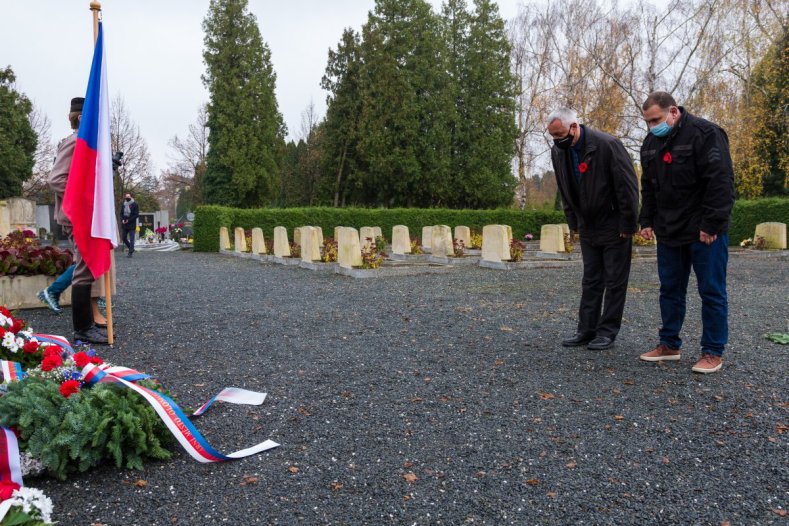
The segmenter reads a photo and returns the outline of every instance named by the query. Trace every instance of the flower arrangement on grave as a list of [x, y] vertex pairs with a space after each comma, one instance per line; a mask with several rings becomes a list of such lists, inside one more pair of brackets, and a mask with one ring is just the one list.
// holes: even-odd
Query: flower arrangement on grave
[[524, 236], [525, 241], [529, 242], [534, 240], [534, 235], [531, 233], [526, 233]]
[[45, 526], [52, 525], [51, 516], [53, 509], [52, 501], [40, 490], [34, 488], [22, 487], [13, 482], [0, 481], [0, 521], [0, 525], [7, 526]]
[[376, 236], [374, 240], [375, 245], [382, 251], [383, 251], [388, 243], [388, 240], [383, 236]]
[[271, 255], [272, 253], [273, 255], [274, 248], [274, 244], [273, 239], [268, 238], [264, 240], [264, 241], [266, 248], [266, 253]]
[[424, 253], [421, 244], [420, 239], [417, 237], [413, 238], [411, 238], [411, 243], [410, 241], [411, 249], [411, 254], [414, 255], [420, 255]]
[[301, 256], [301, 246], [298, 244], [292, 241], [289, 242], [290, 252], [290, 257], [293, 258], [300, 258]]
[[454, 257], [463, 257], [465, 254], [465, 245], [464, 241], [456, 238], [453, 242], [453, 253]]
[[523, 260], [523, 256], [526, 248], [525, 243], [513, 238], [510, 244], [510, 252], [511, 256], [510, 261], [513, 262], [519, 262]]
[[479, 250], [482, 248], [482, 244], [483, 238], [481, 232], [471, 231], [470, 236], [470, 249]]
[[335, 239], [331, 238], [325, 238], [321, 252], [321, 261], [327, 263], [338, 262], [338, 243]]
[[574, 251], [573, 237], [571, 233], [565, 233], [563, 237], [564, 237], [565, 252], [570, 253]]
[[73, 263], [73, 258], [70, 251], [51, 246], [42, 247], [34, 232], [30, 230], [23, 230], [10, 233], [0, 240], [0, 276], [27, 275], [55, 275], [60, 274]]
[[752, 246], [753, 245], [753, 241], [752, 238], [749, 238], [745, 239], [740, 242], [740, 246], [743, 248], [748, 248]]
[[376, 269], [380, 268], [386, 256], [385, 252], [383, 250], [383, 245], [378, 245], [373, 238], [368, 237], [364, 245], [361, 250], [362, 260], [361, 269]]
[[146, 228], [146, 229], [142, 237], [149, 243], [152, 243], [156, 242], [157, 237], [154, 233], [150, 228]]
[[170, 238], [174, 240], [178, 240], [182, 242], [184, 241], [183, 224], [171, 224], [169, 228], [170, 230]]
[[13, 317], [7, 308], [0, 306], [0, 360], [18, 363], [21, 371], [38, 366], [42, 361], [48, 348], [54, 344], [38, 340], [33, 334], [33, 330], [21, 319]]
[[247, 252], [251, 253], [252, 249], [252, 231], [253, 230], [249, 229], [244, 231], [244, 233], [246, 244], [246, 248], [245, 252]]

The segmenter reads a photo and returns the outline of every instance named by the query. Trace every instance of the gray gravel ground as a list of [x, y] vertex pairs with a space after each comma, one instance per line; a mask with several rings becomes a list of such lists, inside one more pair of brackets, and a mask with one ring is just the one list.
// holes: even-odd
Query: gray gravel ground
[[[117, 346], [103, 353], [108, 359], [158, 376], [185, 406], [195, 407], [227, 385], [269, 392], [263, 407], [218, 404], [196, 424], [214, 446], [225, 454], [269, 438], [283, 446], [233, 463], [201, 465], [177, 447], [173, 461], [149, 464], [142, 473], [106, 467], [60, 482], [47, 478], [27, 480], [52, 496], [59, 525], [368, 524], [723, 524], [789, 524], [780, 514], [789, 507], [787, 348], [765, 340], [763, 333], [787, 330], [789, 265], [785, 259], [736, 257], [730, 263], [730, 342], [722, 374], [699, 376], [689, 370], [697, 355], [700, 328], [699, 299], [691, 292], [683, 361], [661, 366], [638, 361], [637, 356], [654, 346], [659, 322], [655, 261], [634, 262], [624, 325], [614, 349], [601, 352], [563, 349], [558, 341], [574, 331], [581, 267], [503, 271], [464, 267], [447, 274], [360, 280], [212, 254], [177, 252], [118, 257], [118, 295], [115, 301]], [[70, 335], [70, 309], [60, 316], [38, 309], [23, 313], [34, 329]]]

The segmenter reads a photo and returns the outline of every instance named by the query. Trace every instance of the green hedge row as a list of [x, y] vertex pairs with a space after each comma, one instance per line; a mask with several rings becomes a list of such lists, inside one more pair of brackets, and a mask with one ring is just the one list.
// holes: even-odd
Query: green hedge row
[[504, 224], [512, 226], [514, 238], [520, 238], [530, 232], [538, 238], [542, 224], [553, 224], [566, 222], [562, 211], [522, 211], [506, 209], [487, 210], [407, 209], [320, 208], [262, 209], [236, 209], [210, 205], [197, 207], [194, 228], [194, 251], [217, 252], [219, 247], [219, 227], [229, 227], [231, 241], [233, 237], [232, 229], [239, 226], [248, 229], [259, 227], [263, 229], [264, 235], [269, 240], [273, 235], [273, 229], [278, 226], [286, 226], [290, 237], [294, 228], [308, 225], [322, 227], [325, 237], [332, 237], [335, 226], [346, 226], [358, 228], [365, 226], [380, 226], [387, 240], [391, 238], [392, 228], [397, 225], [407, 225], [412, 237], [421, 237], [422, 226], [445, 224], [451, 226], [464, 225], [480, 232], [486, 224]]
[[[565, 223], [564, 213], [557, 211], [522, 211], [506, 209], [488, 210], [408, 209], [324, 208], [260, 209], [239, 209], [216, 206], [202, 206], [197, 209], [194, 225], [194, 250], [199, 251], [218, 252], [218, 233], [221, 226], [229, 227], [232, 240], [232, 228], [241, 227], [247, 229], [261, 227], [267, 239], [273, 237], [273, 229], [277, 226], [285, 226], [291, 236], [294, 228], [307, 225], [320, 226], [326, 237], [332, 236], [334, 226], [350, 226], [358, 229], [364, 226], [380, 226], [387, 239], [391, 237], [392, 227], [400, 224], [408, 226], [412, 237], [421, 236], [422, 226], [444, 224], [452, 226], [465, 225], [477, 231], [490, 224], [504, 224], [512, 226], [514, 238], [520, 238], [526, 233], [532, 233], [538, 238], [542, 224]], [[779, 198], [769, 198], [757, 200], [740, 200], [735, 203], [729, 235], [731, 245], [736, 245], [744, 239], [753, 237], [756, 225], [763, 222], [778, 222], [789, 223], [789, 199]]]
[[756, 225], [766, 222], [779, 222], [789, 224], [789, 199], [783, 198], [767, 198], [755, 200], [740, 200], [736, 202], [733, 211], [731, 224], [729, 232], [729, 245], [737, 245], [743, 240], [754, 236]]

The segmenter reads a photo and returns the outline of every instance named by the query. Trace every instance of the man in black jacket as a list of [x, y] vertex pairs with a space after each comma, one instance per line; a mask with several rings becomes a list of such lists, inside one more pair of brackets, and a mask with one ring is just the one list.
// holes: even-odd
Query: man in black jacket
[[620, 328], [624, 309], [631, 262], [632, 236], [637, 230], [638, 198], [638, 184], [632, 161], [620, 141], [609, 135], [578, 124], [576, 111], [562, 107], [548, 117], [548, 132], [554, 139], [554, 146], [551, 151], [552, 161], [568, 224], [572, 232], [579, 232], [584, 267], [577, 333], [565, 341], [561, 344], [568, 347], [587, 345], [592, 351], [611, 348]]
[[662, 324], [659, 334], [659, 346], [641, 356], [642, 361], [679, 361], [682, 342], [679, 335], [685, 318], [687, 287], [692, 266], [695, 273], [702, 302], [702, 316], [701, 359], [691, 368], [696, 373], [714, 373], [721, 368], [724, 348], [728, 338], [728, 311], [726, 285], [728, 253], [728, 231], [734, 199], [733, 168], [726, 133], [717, 125], [687, 113], [667, 92], [654, 92], [648, 96], [642, 107], [644, 118], [650, 131], [641, 148], [642, 178], [642, 208], [640, 216], [641, 234], [648, 239], [656, 235]]
[[122, 207], [121, 215], [122, 237], [123, 243], [128, 247], [128, 257], [132, 257], [135, 250], [135, 235], [139, 210], [138, 204], [135, 202], [130, 193], [126, 193]]

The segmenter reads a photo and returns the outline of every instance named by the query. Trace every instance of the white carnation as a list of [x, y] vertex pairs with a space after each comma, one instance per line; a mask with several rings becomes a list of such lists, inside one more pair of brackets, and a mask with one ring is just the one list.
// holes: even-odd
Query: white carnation
[[36, 517], [47, 523], [51, 522], [51, 516], [53, 509], [52, 501], [40, 490], [33, 488], [24, 487], [15, 491], [12, 497], [12, 506], [16, 506], [21, 507], [24, 512], [29, 514], [33, 517]]

